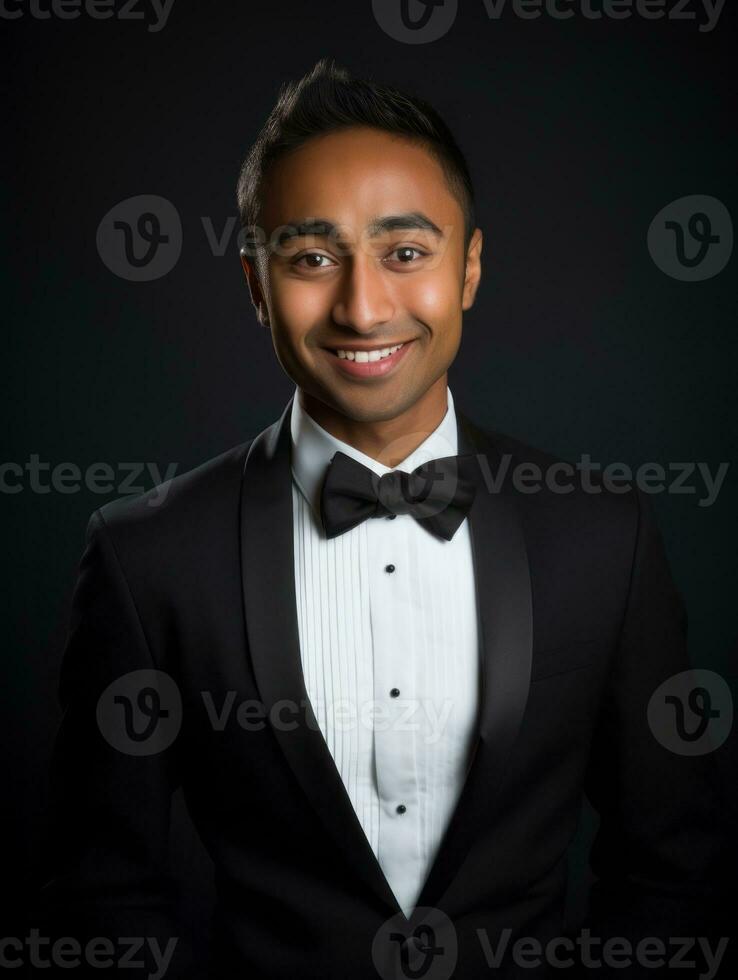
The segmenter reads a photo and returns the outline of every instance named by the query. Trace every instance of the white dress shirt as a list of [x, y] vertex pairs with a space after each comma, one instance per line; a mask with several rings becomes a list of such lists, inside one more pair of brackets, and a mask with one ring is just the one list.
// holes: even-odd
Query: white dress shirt
[[[392, 470], [327, 432], [305, 411], [297, 388], [291, 413], [295, 578], [301, 657], [307, 692], [321, 730], [362, 827], [398, 903], [408, 917], [416, 902], [465, 781], [479, 705], [480, 665], [474, 577], [469, 523], [466, 518], [449, 542], [422, 528], [410, 514], [370, 518], [333, 539], [326, 538], [320, 518], [320, 494], [327, 465], [338, 449], [381, 475]], [[447, 412], [439, 426], [397, 468], [410, 471], [429, 459], [457, 454], [456, 418], [451, 391], [447, 388]]]

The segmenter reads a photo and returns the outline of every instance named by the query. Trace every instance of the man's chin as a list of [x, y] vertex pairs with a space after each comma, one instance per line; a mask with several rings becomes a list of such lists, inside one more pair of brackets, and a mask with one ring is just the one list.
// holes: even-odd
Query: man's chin
[[[350, 383], [339, 388], [333, 387], [323, 389], [323, 393], [314, 397], [330, 410], [354, 422], [371, 423], [387, 421], [395, 418], [411, 407], [421, 394], [410, 395], [406, 389], [392, 391], [390, 385], [368, 385], [358, 384], [354, 386]], [[303, 400], [309, 409], [310, 396]]]

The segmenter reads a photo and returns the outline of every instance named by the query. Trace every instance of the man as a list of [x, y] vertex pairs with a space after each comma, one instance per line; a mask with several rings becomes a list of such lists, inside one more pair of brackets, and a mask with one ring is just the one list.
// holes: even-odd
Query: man
[[[687, 669], [684, 614], [647, 499], [633, 487], [563, 488], [560, 461], [472, 423], [449, 391], [447, 373], [461, 343], [462, 313], [472, 307], [481, 277], [482, 231], [475, 226], [472, 185], [464, 159], [445, 125], [427, 104], [391, 89], [359, 80], [324, 59], [299, 83], [286, 88], [241, 170], [239, 204], [245, 234], [242, 260], [253, 304], [296, 391], [275, 423], [239, 447], [170, 482], [166, 492], [107, 504], [91, 517], [60, 688], [65, 714], [56, 745], [54, 867], [43, 901], [56, 935], [147, 938], [140, 952], [169, 976], [196, 976], [171, 911], [167, 850], [170, 798], [181, 785], [195, 825], [213, 860], [218, 891], [212, 975], [273, 980], [447, 976], [531, 975], [531, 953], [511, 952], [514, 941], [555, 942], [556, 974], [580, 952], [563, 932], [567, 853], [585, 792], [602, 818], [591, 861], [597, 878], [588, 925], [597, 941], [690, 935], [709, 926], [712, 879], [719, 857], [707, 760], [671, 753], [651, 733], [647, 715], [650, 696], [666, 679]], [[526, 464], [550, 476], [536, 493], [524, 493], [510, 476]]]

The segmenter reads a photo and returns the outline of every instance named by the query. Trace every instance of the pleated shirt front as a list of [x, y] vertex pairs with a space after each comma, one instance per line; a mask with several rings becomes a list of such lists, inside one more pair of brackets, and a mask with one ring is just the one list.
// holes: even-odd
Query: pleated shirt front
[[293, 492], [294, 568], [302, 668], [311, 705], [350, 800], [387, 881], [406, 914], [414, 907], [459, 797], [466, 776], [479, 709], [480, 664], [474, 576], [469, 523], [466, 518], [450, 541], [444, 541], [420, 526], [410, 514], [371, 518], [331, 540], [325, 536], [320, 518], [320, 496], [325, 470], [338, 449], [382, 475], [395, 468], [410, 471], [428, 460], [457, 453], [457, 428], [452, 394], [447, 387], [447, 412], [439, 427], [397, 467], [387, 467], [327, 432], [306, 413], [296, 389], [291, 416]]

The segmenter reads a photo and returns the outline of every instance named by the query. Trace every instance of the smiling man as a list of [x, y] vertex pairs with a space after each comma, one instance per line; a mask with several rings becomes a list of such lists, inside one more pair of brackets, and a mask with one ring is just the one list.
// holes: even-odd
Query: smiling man
[[[470, 421], [452, 395], [447, 380], [481, 279], [482, 231], [476, 226], [470, 173], [451, 134], [432, 107], [406, 94], [353, 76], [324, 59], [300, 82], [286, 86], [242, 168], [237, 193], [244, 231], [242, 261], [254, 307], [295, 390], [276, 422], [245, 443], [169, 483], [168, 493], [109, 503], [91, 517], [59, 692], [64, 711], [54, 764], [55, 817], [42, 919], [46, 931], [83, 938], [140, 935], [170, 954], [167, 975], [289, 980], [367, 980], [378, 977], [474, 978], [555, 973], [585, 956], [564, 914], [568, 852], [585, 794], [600, 815], [585, 957], [600, 959], [598, 975], [638, 976], [645, 948], [649, 975], [672, 935], [709, 938], [720, 847], [710, 756], [676, 751], [649, 724], [650, 698], [661, 684], [688, 671], [684, 612], [647, 499], [633, 486], [558, 489], [552, 481], [534, 494], [491, 476], [534, 464], [544, 471], [561, 461]], [[168, 847], [171, 796], [179, 786], [214, 866], [217, 890], [212, 963], [194, 966], [172, 909]]]
[[244, 225], [272, 247], [256, 250], [256, 262], [243, 261], [251, 292], [262, 322], [270, 325], [279, 362], [300, 390], [301, 404], [311, 418], [337, 438], [392, 466], [400, 462], [442, 422], [447, 410], [447, 371], [461, 343], [462, 312], [472, 306], [481, 275], [482, 231], [473, 227], [473, 200], [468, 172], [449, 134], [439, 130], [445, 140], [432, 153], [422, 141], [423, 125], [416, 119], [414, 138], [355, 124], [319, 134], [271, 164], [260, 191], [251, 174], [267, 162], [248, 159], [241, 181], [239, 202]]

